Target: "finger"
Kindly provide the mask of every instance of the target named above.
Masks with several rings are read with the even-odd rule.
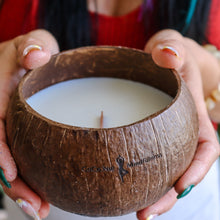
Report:
[[[172,30],[163,30],[154,35],[148,42],[145,47],[145,52],[150,53],[151,53],[153,59],[156,64],[160,66],[165,68],[178,69],[183,64],[185,55],[185,52],[183,44],[181,42],[183,41],[183,37],[177,32]]]
[[[39,212],[38,212],[41,217],[42,218],[46,218],[48,215],[50,210],[50,206],[48,202],[44,201],[41,201],[41,206]]]
[[[25,35],[17,37],[14,41],[14,44],[17,49],[18,58],[17,56],[17,58],[19,62],[24,68],[29,69],[33,69],[38,67],[48,62],[52,54],[58,53],[59,49],[58,44],[54,37],[48,32],[44,30],[35,30]]]
[[[172,208],[176,202],[177,200],[176,198],[177,194],[173,187],[168,193],[167,193],[158,201],[154,204],[144,209],[137,212],[137,218],[140,220],[145,220],[152,219],[152,217],[155,217],[161,214],[166,212]]]
[[[197,43],[191,39],[183,37],[181,34],[176,31],[172,30],[162,30],[153,36],[148,42],[145,47],[145,51],[152,54],[153,59],[155,63],[162,67],[178,69],[185,61],[189,53],[188,54],[188,50],[192,56],[190,57],[198,64],[203,81],[203,89],[205,97],[209,96],[212,91],[217,88],[219,80],[220,75],[219,74],[220,69],[219,68],[219,64],[217,59],[213,57],[213,55],[208,52]],[[212,73],[212,77],[210,77],[210,73]]]
[[[5,79],[1,78],[0,83],[1,92],[0,93],[0,98],[1,102],[0,109],[0,161],[1,175],[1,179],[6,186],[10,187],[10,182],[11,182],[16,178],[17,174],[17,170],[16,166],[9,149],[6,143],[7,142],[6,137],[5,128],[5,124],[4,120],[6,116],[6,112],[8,104],[10,97],[11,89],[9,83],[7,83]]]
[[[212,165],[219,155],[219,145],[213,128],[209,119],[204,101],[204,97],[202,87],[201,72],[199,68],[199,62],[192,54],[198,54],[198,45],[195,46],[191,40],[189,45],[193,46],[194,52],[189,52],[189,48],[193,48],[187,44],[188,41],[175,31],[166,30],[158,33],[150,40],[146,46],[146,51],[152,53],[152,57],[157,64],[163,67],[176,69],[179,74],[183,77],[185,82],[190,90],[195,101],[199,118],[199,126],[200,130],[198,143],[199,143],[197,151],[193,160],[190,166],[183,176],[178,181],[175,186],[175,190],[181,195],[186,195],[188,191],[191,191],[187,189],[192,189],[192,186],[198,184],[204,177]],[[202,53],[201,48],[199,51]]]
[[[23,210],[25,212],[31,216],[34,217],[40,216],[41,218],[45,218],[49,213],[49,204],[46,202],[41,200],[39,196],[32,191],[20,178],[16,178],[16,180],[11,183],[12,187],[9,189],[5,187],[4,188],[5,193],[12,199],[17,202],[17,203]]]
[[[148,45],[146,45],[146,50],[152,53],[152,57],[157,64],[164,67],[173,68],[177,70],[179,74],[183,77],[187,84],[195,101],[199,118],[199,126],[200,130],[198,143],[199,142],[198,148],[193,161],[189,168],[186,172],[180,179],[175,186],[176,191],[180,194],[191,185],[197,185],[204,177],[212,165],[219,155],[219,145],[217,141],[216,135],[209,118],[204,101],[204,97],[202,88],[202,84],[199,67],[195,64],[197,63],[194,57],[184,49],[183,45],[183,41],[182,37],[178,35],[178,33],[171,31],[163,31],[151,39]],[[164,42],[170,47],[168,50],[175,48],[175,52],[166,55],[164,50],[161,46]],[[165,35],[169,32],[169,36]],[[175,40],[171,38],[175,36]],[[170,39],[166,41],[166,37]],[[178,61],[181,59],[181,62]]]
[[[13,78],[12,80],[9,73],[8,76],[3,76],[5,75],[1,74],[1,69],[0,72],[0,105],[0,119],[4,120],[6,116],[7,109],[11,94],[14,89],[14,88],[17,83],[16,82],[16,78],[14,82]],[[0,64],[1,66],[1,61]]]
[[[205,105],[201,79],[199,70],[197,65],[195,65],[194,58],[188,54],[185,59],[183,64],[179,71],[182,75],[187,83],[187,85],[190,90],[195,102],[198,114],[199,124],[199,132],[198,147],[192,162],[190,166],[183,176],[178,181],[175,186],[176,191],[180,194],[186,190],[189,187],[193,185],[197,185],[205,176],[209,170],[211,166],[219,156],[220,149],[216,134],[208,115],[208,113]]]
[[[203,125],[203,129],[201,129],[199,140],[199,144],[194,158],[190,166],[186,172],[184,174],[178,181],[175,186],[175,190],[180,194],[191,185],[197,185],[205,176],[211,167],[218,157],[220,153],[220,149],[218,141],[213,128],[210,122],[207,119],[207,123],[200,122],[202,127]],[[207,138],[207,133],[209,134]]]
[[[12,181],[16,178],[17,174],[17,171],[15,163],[11,155],[10,151],[8,147],[4,142],[0,141],[0,167],[3,171],[3,175],[5,175],[0,178],[4,181],[8,180],[6,181],[10,182]]]
[[[7,145],[6,144],[6,139],[5,132],[2,131],[5,131],[5,126],[3,121],[1,119],[0,121],[0,166],[2,170],[2,176],[3,180],[6,179],[5,181],[7,181],[11,182],[16,178],[17,174],[17,169],[14,161],[12,157],[9,149]]]
[[[183,78],[190,90],[196,101],[198,98],[203,99],[202,81],[201,80],[200,70],[195,59],[192,55],[186,44],[189,41],[176,31],[172,30],[163,30],[154,35],[148,42],[145,47],[145,51],[152,54],[152,57],[155,63],[161,67],[175,69]],[[192,41],[190,45],[192,47]],[[197,85],[195,87],[195,81]]]

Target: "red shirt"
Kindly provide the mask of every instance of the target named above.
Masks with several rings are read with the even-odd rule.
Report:
[[[143,49],[146,42],[149,37],[155,31],[152,29],[147,31],[147,35],[144,30],[145,28],[142,20],[139,18],[141,9],[138,8],[126,15],[117,17],[114,17],[102,15],[98,15],[99,26],[97,40],[97,45],[107,45],[124,46],[136,48]],[[8,40],[37,28],[37,22],[38,4],[39,0],[5,0],[0,12],[0,42]],[[220,28],[217,27],[220,22],[220,4],[219,0],[212,0],[211,12],[209,21],[208,38],[210,43],[214,44],[220,49]],[[95,15],[91,12],[91,17],[93,22],[95,22]]]
[[[104,45],[123,46],[135,48],[140,49],[144,49],[145,44],[149,38],[153,33],[153,28],[146,33],[145,29],[145,25],[141,16],[141,7],[139,7],[128,14],[121,16],[115,17],[99,14],[97,20],[95,13],[90,13],[92,20],[93,27],[95,26],[98,19],[98,24],[97,37],[96,45]],[[149,23],[153,23],[152,22],[149,18]]]

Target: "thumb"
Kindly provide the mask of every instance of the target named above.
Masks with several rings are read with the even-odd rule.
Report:
[[[152,57],[152,58],[157,65],[165,68],[176,69],[180,68],[182,65],[184,60],[185,52],[183,44],[183,38],[181,34],[176,31],[172,30],[164,30],[157,33],[152,37],[150,39],[145,46],[145,52],[150,53],[151,53]]]
[[[26,69],[33,69],[43,65],[48,62],[51,56],[52,55],[59,52],[59,47],[57,42],[55,38],[47,31],[42,29],[37,29],[39,30],[32,31],[25,35],[17,37],[14,41],[15,46],[17,49],[17,59],[21,66],[25,68]]]

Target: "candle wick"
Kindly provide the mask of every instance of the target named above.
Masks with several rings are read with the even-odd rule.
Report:
[[[103,128],[104,118],[103,111],[101,111],[100,122],[100,128]]]

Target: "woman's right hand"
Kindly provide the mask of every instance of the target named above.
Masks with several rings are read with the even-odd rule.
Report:
[[[8,105],[11,95],[21,78],[26,72],[27,70],[36,68],[48,62],[52,54],[58,53],[59,51],[58,44],[52,35],[48,32],[44,30],[35,30],[25,35],[19,36],[11,40],[1,43],[0,44],[0,170],[1,184],[6,194],[19,204],[25,212],[37,219],[44,218],[49,214],[49,204],[44,201],[25,184],[17,175],[17,168],[6,142],[5,119]]]

